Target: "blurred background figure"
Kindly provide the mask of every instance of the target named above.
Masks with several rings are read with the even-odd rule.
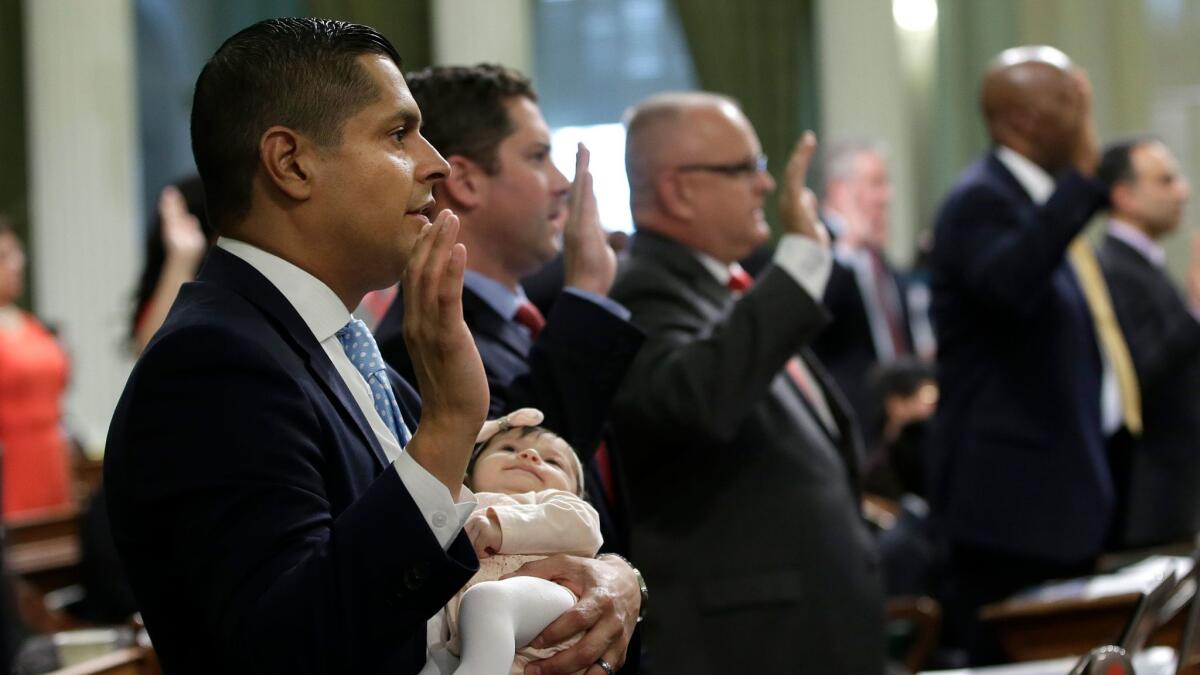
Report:
[[[165,187],[160,196],[154,221],[149,226],[145,246],[143,269],[135,292],[133,311],[130,324],[130,344],[135,355],[139,355],[163,322],[181,286],[193,279],[214,237],[205,217],[204,191],[200,179],[194,176]]]
[[[872,369],[870,387],[875,396],[875,404],[879,411],[879,426],[874,432],[880,443],[874,448],[868,448],[869,455],[864,480],[864,488],[866,492],[897,501],[906,493],[925,498],[925,473],[929,425],[936,410],[938,393],[933,367],[919,360],[909,357]]]
[[[1191,190],[1174,155],[1162,141],[1149,136],[1116,142],[1105,149],[1097,176],[1111,185],[1109,221],[1097,255],[1112,296],[1113,306],[1129,349],[1141,390],[1144,431],[1129,461],[1129,473],[1118,478],[1127,484],[1128,495],[1115,544],[1120,547],[1147,547],[1189,540],[1200,530],[1200,388],[1200,235],[1194,236],[1186,293],[1179,293],[1165,268],[1166,254],[1161,241],[1178,228]]]
[[[931,262],[934,324],[937,331],[939,400],[931,458],[930,503],[947,536],[950,548],[943,600],[947,640],[966,648],[975,664],[1003,659],[1001,649],[977,618],[978,608],[1042,581],[1091,573],[1113,530],[1118,503],[1109,455],[1141,429],[1135,387],[1120,359],[1123,342],[1116,326],[1099,321],[1108,294],[1082,231],[1106,200],[1106,187],[1094,177],[1099,158],[1088,77],[1064,53],[1051,47],[1025,46],[1004,51],[993,60],[981,85],[981,107],[994,148],[963,173],[944,201],[937,220]]]
[[[813,344],[813,348],[834,377],[854,409],[867,447],[877,445],[881,410],[876,406],[868,381],[869,374],[877,364],[888,363],[912,353],[912,339],[904,290],[898,273],[886,257],[892,189],[884,152],[877,146],[863,141],[848,141],[832,145],[824,162],[825,188],[822,218],[835,240],[835,264],[822,302],[834,317]]]
[[[25,254],[22,244],[7,221],[0,220],[0,446],[3,450],[3,513],[5,517],[34,510],[66,505],[72,502],[67,437],[62,428],[60,400],[68,380],[68,358],[54,335],[33,317],[15,304],[24,291]]]

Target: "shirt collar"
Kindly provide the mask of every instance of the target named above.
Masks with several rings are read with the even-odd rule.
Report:
[[[220,237],[216,245],[250,265],[270,281],[294,308],[319,342],[324,342],[347,324],[353,317],[335,293],[323,282],[290,262],[250,244],[226,237]]]
[[[723,287],[728,287],[734,271],[746,272],[739,263],[735,262],[730,265],[727,265],[708,255],[697,250],[693,250],[693,253],[699,261],[705,268],[717,281]]]
[[[464,275],[464,286],[475,293],[492,309],[503,318],[508,321],[513,320],[520,305],[528,300],[522,288],[518,286],[515,293],[502,283],[473,270],[467,269]]]
[[[1032,161],[1008,147],[1001,145],[996,149],[996,155],[998,159],[1014,176],[1033,201],[1040,206],[1046,203],[1054,192],[1055,184],[1053,177]]]
[[[1107,229],[1108,234],[1128,245],[1142,255],[1153,264],[1158,267],[1164,267],[1166,262],[1166,256],[1164,248],[1156,242],[1141,230],[1123,221],[1113,218],[1108,221]]]

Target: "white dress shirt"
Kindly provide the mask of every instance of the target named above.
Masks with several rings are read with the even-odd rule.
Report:
[[[353,317],[333,291],[320,280],[290,262],[247,243],[222,236],[216,245],[252,266],[276,287],[302,318],[337,370],[378,440],[386,456],[399,475],[443,549],[448,549],[476,505],[473,495],[464,488],[460,493],[461,502],[454,502],[447,487],[432,475],[406,452],[376,411],[369,385],[345,353],[336,335]]]
[[[1044,205],[1054,193],[1055,187],[1054,179],[1038,165],[1011,149],[1000,145],[996,150],[997,157],[1014,176],[1038,207]],[[1107,435],[1111,435],[1121,428],[1124,419],[1119,386],[1116,376],[1099,338],[1099,332],[1095,331],[1102,364],[1101,417],[1102,430]]]

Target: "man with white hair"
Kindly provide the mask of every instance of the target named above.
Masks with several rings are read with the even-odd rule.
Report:
[[[825,155],[824,170],[825,189],[823,208],[824,221],[835,235],[835,262],[823,301],[833,318],[812,346],[831,372],[854,409],[868,449],[876,445],[882,413],[867,379],[873,368],[911,354],[913,341],[910,329],[904,288],[899,275],[886,257],[892,189],[885,154],[879,146],[864,141],[845,141],[831,146]]]

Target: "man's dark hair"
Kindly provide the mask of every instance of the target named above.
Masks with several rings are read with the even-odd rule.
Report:
[[[489,174],[498,171],[497,146],[514,130],[505,105],[508,99],[519,96],[537,102],[537,97],[528,78],[513,70],[495,64],[480,64],[475,66],[435,66],[405,75],[408,85],[423,114],[422,135],[445,157],[460,155],[480,164]]]
[[[307,135],[320,145],[338,145],[343,123],[379,96],[367,72],[355,61],[364,53],[389,57],[400,68],[400,57],[390,42],[373,28],[336,20],[307,18],[279,18],[259,22],[230,37],[206,64],[196,83],[191,120],[192,148],[206,194],[208,216],[218,232],[244,218],[250,206],[251,181],[258,162],[258,144],[265,129],[280,124]]]
[[[1152,135],[1143,135],[1119,140],[1106,146],[1102,154],[1101,160],[1097,169],[1097,178],[1109,186],[1131,181],[1135,179],[1132,161],[1132,152],[1138,147],[1151,143],[1160,142],[1160,139]]]

